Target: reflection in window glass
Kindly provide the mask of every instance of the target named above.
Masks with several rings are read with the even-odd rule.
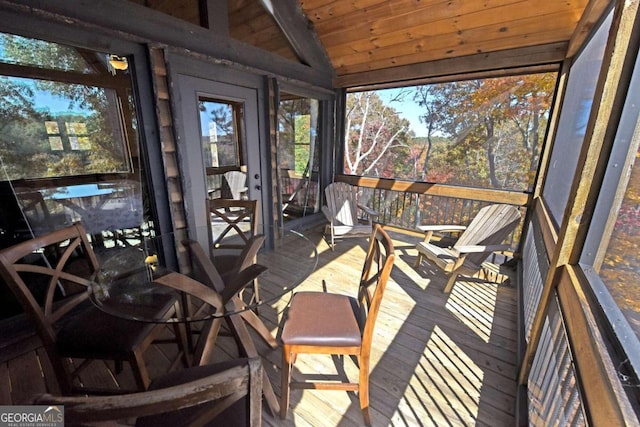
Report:
[[[2,96],[0,103],[0,155],[5,169],[3,178],[9,180],[83,175],[96,173],[131,172],[119,110],[119,102],[115,90],[85,85],[25,78],[0,76],[0,92]]]
[[[232,104],[221,102],[205,100],[200,100],[200,118],[202,139],[205,167],[214,167],[239,166],[238,161],[238,141],[235,121],[234,108]]]
[[[303,98],[283,93],[278,111],[278,150],[280,185],[284,218],[289,219],[309,215],[319,211],[319,149],[318,132],[319,120],[318,115],[319,101],[315,99]]]
[[[611,328],[612,336],[617,342],[614,358],[618,360],[618,369],[627,376],[629,382],[636,382],[640,375],[640,262],[638,251],[640,245],[640,162],[638,162],[640,141],[640,106],[637,95],[640,89],[640,58],[638,56],[622,110],[620,121],[615,124],[616,132],[612,148],[609,153],[604,176],[595,208],[592,214],[586,239],[581,253],[580,260],[597,304]]]
[[[606,19],[572,65],[562,105],[570,105],[572,108],[563,108],[560,117],[547,177],[545,181],[544,196],[553,217],[559,227],[567,203],[572,182],[583,141],[600,70],[611,22],[612,12]]]
[[[104,249],[136,243],[143,231],[152,231],[153,223],[142,176],[138,153],[135,106],[127,57],[0,33],[0,63],[12,65],[10,75],[0,75],[0,203],[3,207],[0,217],[0,249],[81,220],[97,248]]]
[[[238,124],[243,104],[200,98],[199,102],[201,137],[204,164],[207,178],[207,190],[210,198],[232,198],[231,192],[222,177],[223,172],[231,169],[238,170],[241,165],[240,141]]]
[[[638,337],[640,337],[640,261],[637,250],[640,246],[640,166],[637,162],[640,152],[635,155],[635,160],[625,195],[617,217],[613,231],[600,273],[602,279],[620,309],[629,322]],[[640,137],[637,133],[636,138]]]
[[[95,72],[82,55],[80,50],[75,48],[55,43],[8,34],[4,34],[0,33],[0,62],[17,65],[38,67],[39,68],[86,73],[91,73]],[[103,54],[101,59],[106,60],[107,56]]]
[[[346,135],[344,172],[348,174],[377,177],[526,191],[532,188],[539,161],[539,156],[548,121],[548,114],[555,87],[556,73],[533,74],[463,81],[353,93],[347,95]]]

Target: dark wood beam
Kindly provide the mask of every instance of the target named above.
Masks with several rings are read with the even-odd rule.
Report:
[[[559,42],[550,44],[479,54],[415,64],[340,76],[334,79],[334,86],[347,88],[357,86],[373,85],[388,82],[400,82],[442,76],[449,76],[468,73],[547,64],[559,64],[564,60],[567,49],[567,42]]]
[[[199,6],[201,26],[210,30],[220,36],[229,37],[228,12],[228,0],[199,0]]]
[[[315,69],[335,75],[335,71],[324,48],[311,23],[303,12],[297,0],[259,0],[264,9],[272,16],[283,33],[294,51],[301,61]]]
[[[232,67],[236,66],[245,69],[253,69],[264,74],[284,77],[322,88],[332,88],[332,74],[287,59],[275,54],[228,37],[223,37],[197,25],[193,25],[135,3],[127,1],[111,0],[92,1],[88,0],[66,0],[62,2],[44,2],[36,0],[0,0],[0,27],[8,31],[21,33],[28,27],[26,18],[44,19],[71,26],[90,28],[92,31],[112,36],[116,34],[124,39],[140,43],[157,43],[180,48],[214,58]]]

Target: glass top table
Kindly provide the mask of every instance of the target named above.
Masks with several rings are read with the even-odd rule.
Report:
[[[186,293],[198,305],[199,296],[190,291],[188,287],[202,285],[202,272],[191,269],[191,255],[187,247],[189,233],[173,233],[152,237],[142,237],[137,245],[113,249],[103,257],[100,268],[93,277],[88,290],[90,300],[101,310],[115,316],[138,321],[162,323],[203,321],[211,318],[227,316],[258,307],[278,300],[305,280],[316,269],[318,258],[315,244],[298,231],[287,231],[274,238],[272,248],[262,247],[257,256],[257,265],[252,266],[259,282],[259,298],[252,298],[253,287],[245,286],[242,290],[242,298],[234,298],[234,304],[226,304],[223,311],[209,310],[194,313],[187,310],[171,318],[156,317],[152,314],[158,312],[153,308],[172,297],[179,301]],[[209,250],[205,241],[200,247],[208,256]],[[181,283],[190,283],[184,288]]]
[[[235,280],[237,287],[233,286],[234,280],[230,278],[206,283],[213,275],[192,259],[204,258],[209,267],[217,268],[209,261],[209,247],[217,232],[215,227],[207,227],[207,230],[196,229],[152,237],[141,237],[136,245],[112,249],[102,255],[101,267],[94,275],[88,288],[89,298],[99,309],[115,316],[136,321],[180,324],[182,330],[187,322],[205,322],[195,345],[192,364],[197,365],[209,364],[212,359],[220,322],[225,319],[233,335],[237,337],[238,351],[248,357],[259,357],[256,345],[247,328],[248,324],[273,350],[279,345],[270,331],[253,309],[280,299],[293,290],[315,270],[318,260],[316,245],[301,233],[296,231],[281,231],[270,233],[270,238],[257,255],[256,262],[244,269],[257,274],[259,298],[251,298],[253,280]],[[263,370],[263,394],[267,406],[274,417],[279,411],[279,402],[267,373]],[[156,317],[157,306],[173,299],[182,307],[173,317]],[[232,270],[236,279],[241,275]],[[270,231],[266,226],[259,229]],[[191,266],[199,266],[201,271]]]

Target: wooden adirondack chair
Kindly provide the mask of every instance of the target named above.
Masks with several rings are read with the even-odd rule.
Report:
[[[508,250],[510,246],[502,243],[518,224],[521,214],[515,206],[502,204],[496,204],[483,207],[468,226],[454,225],[427,225],[417,227],[425,233],[424,241],[417,244],[418,255],[414,267],[418,267],[424,257],[446,272],[451,274],[443,292],[449,293],[453,287],[459,274],[473,275],[482,269],[482,264],[490,253]],[[454,232],[462,233],[452,247],[442,247],[430,242],[434,232]]]
[[[373,228],[373,219],[378,216],[377,212],[357,202],[357,188],[341,181],[326,186],[325,194],[327,205],[322,207],[322,211],[329,222],[325,229],[325,234],[330,234],[330,244],[332,251],[335,246],[335,240],[340,237],[359,237],[371,235]],[[360,223],[358,217],[358,208],[366,213],[368,217],[368,222],[364,224]]]

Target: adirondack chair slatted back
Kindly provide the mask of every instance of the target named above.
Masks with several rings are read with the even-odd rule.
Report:
[[[231,198],[239,201],[242,197],[243,193],[247,191],[246,182],[246,173],[239,171],[229,171],[224,174],[224,180],[229,188],[225,188],[223,183],[223,198]]]
[[[453,248],[470,245],[493,245],[502,243],[513,230],[521,216],[519,211],[515,206],[503,204],[494,204],[481,209],[457,241]],[[487,258],[487,253],[467,254],[466,261],[478,265]]]
[[[325,194],[327,201],[327,205],[329,209],[334,215],[334,220],[341,225],[352,226],[358,224],[357,211],[356,188],[344,182],[337,182],[326,187]]]

